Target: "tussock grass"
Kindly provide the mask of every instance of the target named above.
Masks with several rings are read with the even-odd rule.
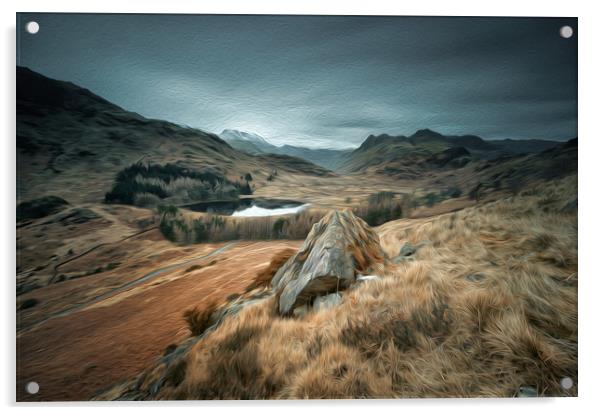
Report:
[[[145,386],[157,381],[167,371],[159,366],[145,371],[143,386],[129,386],[129,393],[149,399],[376,398],[407,397],[515,397],[521,387],[532,387],[542,396],[575,396],[577,392],[577,221],[575,213],[561,213],[560,208],[575,195],[575,176],[526,194],[428,219],[393,221],[378,228],[382,247],[391,257],[405,243],[420,244],[412,259],[400,262],[387,261],[379,279],[358,284],[344,292],[342,305],[296,318],[278,316],[274,295],[242,308],[239,313],[229,316],[213,331],[205,333],[178,361],[167,366],[179,368],[177,384],[168,383],[154,392]],[[544,213],[538,206],[540,199],[554,195],[557,201]],[[576,385],[568,391],[559,386],[563,377],[571,377]],[[279,252],[274,261],[274,265],[286,256]]]
[[[184,318],[192,335],[196,336],[200,335],[213,323],[212,318],[213,313],[217,310],[218,306],[217,302],[211,301],[210,303],[202,305],[204,307],[196,307],[186,310],[183,315]]]

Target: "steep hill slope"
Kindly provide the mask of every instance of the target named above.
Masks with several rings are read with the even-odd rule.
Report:
[[[265,156],[260,159],[234,149],[216,135],[164,121],[148,119],[138,114],[125,110],[90,92],[71,83],[50,79],[26,68],[17,67],[17,153],[18,163],[17,188],[19,201],[50,195],[60,196],[70,202],[97,202],[103,199],[105,192],[109,191],[116,174],[123,169],[137,162],[166,164],[173,163],[185,168],[201,171],[210,170],[235,180],[246,173],[265,178],[275,169],[306,175],[327,174],[327,170],[302,160],[290,161]]]

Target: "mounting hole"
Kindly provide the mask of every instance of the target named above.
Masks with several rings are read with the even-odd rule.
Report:
[[[571,378],[567,377],[566,377],[562,379],[561,380],[560,384],[563,389],[567,390],[571,389],[573,385],[573,381]]]
[[[573,34],[573,30],[571,26],[564,26],[560,28],[560,33],[561,37],[566,38],[566,39],[571,38]]]
[[[26,385],[25,390],[26,388],[26,392],[33,395],[38,393],[40,389],[39,384],[36,382],[28,382]]]
[[[34,21],[29,21],[25,26],[25,30],[30,34],[35,34],[39,32],[40,27],[38,23]]]

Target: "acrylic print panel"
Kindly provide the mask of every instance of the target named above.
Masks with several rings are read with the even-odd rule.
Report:
[[[28,14],[17,15],[17,293],[17,399],[26,401],[266,399],[577,396],[577,20],[573,18],[510,18],[200,15]]]

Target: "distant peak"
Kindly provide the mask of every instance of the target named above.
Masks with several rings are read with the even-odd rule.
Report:
[[[258,134],[234,129],[224,129],[220,135],[223,139],[228,140],[240,140],[252,142],[254,143],[269,144],[267,140]]]

